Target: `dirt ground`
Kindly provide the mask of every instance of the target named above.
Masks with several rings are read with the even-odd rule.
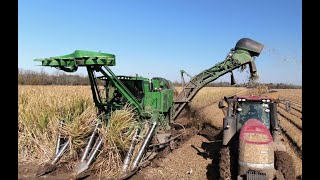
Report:
[[[213,156],[220,150],[221,142],[211,142],[202,136],[196,135],[191,138],[179,149],[175,150],[171,153],[164,159],[153,166],[154,167],[150,166],[144,169],[132,178],[134,180],[145,179],[143,180],[162,179],[217,179],[218,177],[217,166],[218,168],[217,162],[219,161],[213,160]]]
[[[42,180],[40,179],[51,180],[64,180],[69,179],[70,174],[67,170],[66,168],[60,168],[53,172],[49,175],[46,175],[39,177],[36,178],[35,176],[38,170],[39,166],[39,164],[33,163],[29,163],[27,164],[19,165],[18,168],[18,179],[21,180],[30,180],[37,179]]]

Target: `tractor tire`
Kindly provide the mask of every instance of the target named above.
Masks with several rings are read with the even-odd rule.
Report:
[[[292,157],[286,152],[284,151],[275,151],[275,166],[276,170],[281,172],[284,178],[284,179],[289,180],[294,180],[296,179],[295,172],[295,168]]]
[[[220,159],[219,166],[220,180],[231,180],[231,163],[230,152],[229,147],[222,147],[220,151]]]

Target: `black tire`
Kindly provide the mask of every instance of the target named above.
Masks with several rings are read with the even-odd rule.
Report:
[[[220,180],[231,180],[231,171],[230,152],[229,147],[222,147],[220,151],[220,157],[219,166]]]
[[[281,172],[284,178],[284,179],[289,180],[294,180],[296,179],[295,172],[295,168],[292,157],[286,152],[284,151],[275,151],[275,166],[276,170],[277,170]]]

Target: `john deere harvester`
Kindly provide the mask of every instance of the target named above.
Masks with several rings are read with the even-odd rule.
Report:
[[[122,107],[126,104],[131,104],[134,108],[138,116],[137,120],[140,125],[136,130],[130,148],[123,160],[123,171],[127,174],[134,172],[141,166],[141,160],[147,158],[145,153],[149,152],[151,147],[157,146],[161,148],[169,144],[172,140],[171,134],[172,124],[184,108],[193,98],[201,88],[227,73],[231,73],[232,83],[234,83],[232,71],[239,68],[244,69],[248,64],[250,69],[251,78],[257,78],[257,71],[255,65],[255,57],[259,56],[262,49],[263,45],[248,38],[243,38],[237,42],[235,48],[232,48],[223,61],[216,64],[212,67],[191,78],[189,83],[185,84],[183,76],[186,72],[182,70],[181,75],[183,82],[183,90],[174,100],[174,87],[170,81],[163,78],[157,77],[150,78],[138,76],[117,76],[110,68],[116,65],[116,57],[112,54],[88,51],[77,50],[70,54],[61,56],[57,56],[35,60],[40,62],[42,66],[50,66],[68,72],[75,72],[80,67],[86,67],[91,86],[93,100],[98,111],[96,126],[92,128],[92,134],[85,149],[81,152],[82,156],[74,170],[76,176],[87,170],[93,162],[103,143],[102,138],[98,133],[102,121],[108,123],[111,112]],[[51,162],[45,166],[43,170],[38,174],[39,176],[47,173],[53,170],[61,157],[67,150],[70,142],[67,138],[58,134],[57,139],[56,150]],[[136,137],[143,131],[147,131],[144,136],[141,146],[137,146]],[[102,80],[104,89],[100,88]],[[150,144],[156,142],[154,146]],[[138,153],[133,153],[137,149]],[[157,153],[155,150],[150,152]]]

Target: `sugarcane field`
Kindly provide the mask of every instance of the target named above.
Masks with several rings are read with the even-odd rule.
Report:
[[[280,2],[272,0],[259,3],[253,2],[197,2],[175,0],[171,1],[90,1],[18,1],[19,40],[18,53],[18,180],[93,180],[97,179],[116,180],[160,180],[165,179],[194,180],[302,180],[302,167],[302,84],[301,1]]]

